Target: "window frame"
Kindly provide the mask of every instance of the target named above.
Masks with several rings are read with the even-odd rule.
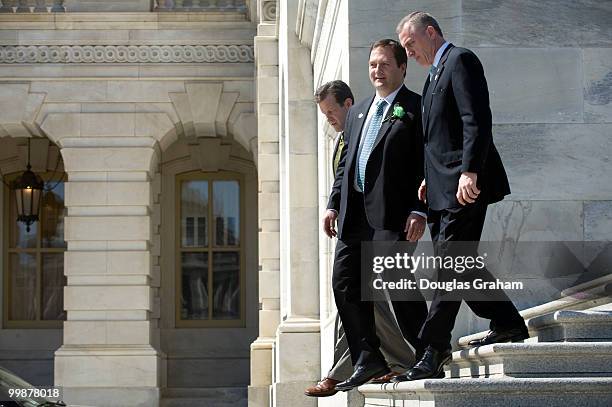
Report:
[[[175,328],[241,328],[246,327],[246,285],[245,238],[245,189],[244,174],[232,171],[204,172],[199,170],[175,174],[175,245],[174,249],[175,279]],[[208,307],[210,319],[206,320],[183,320],[181,316],[182,280],[181,257],[183,252],[194,253],[208,253],[208,277],[209,297]],[[214,252],[239,252],[240,319],[229,320],[212,319],[213,305],[213,297],[212,293],[213,285],[213,256]],[[206,247],[182,248],[181,224],[182,214],[181,200],[183,181],[207,181],[209,202],[208,208],[207,235],[209,245]],[[213,181],[237,181],[239,193],[239,245],[224,247],[215,245],[215,234],[213,216],[214,205],[213,186]]]
[[[62,329],[64,320],[42,320],[43,290],[42,284],[43,278],[43,255],[47,253],[57,254],[66,252],[68,248],[42,248],[43,218],[37,222],[36,248],[10,248],[11,228],[17,219],[10,219],[10,213],[11,199],[14,199],[13,192],[7,185],[3,185],[3,230],[2,234],[3,244],[2,250],[3,258],[2,266],[3,272],[3,306],[2,327],[8,329]],[[12,296],[11,283],[11,266],[10,262],[11,254],[31,253],[36,255],[36,293],[37,297],[36,320],[9,320]],[[57,173],[47,172],[37,174],[46,182],[57,177]],[[4,175],[5,182],[9,183],[21,175],[21,172]],[[65,193],[66,181],[65,176],[62,180],[64,184],[64,208],[66,211],[65,200]],[[63,273],[65,277],[65,262]],[[63,298],[63,307],[65,302]]]

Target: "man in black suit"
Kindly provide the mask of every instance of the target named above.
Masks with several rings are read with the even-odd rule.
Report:
[[[348,112],[345,127],[345,150],[342,154],[323,221],[323,229],[329,237],[338,236],[332,281],[335,300],[348,341],[352,361],[355,368],[352,376],[336,386],[336,390],[348,390],[389,372],[386,362],[379,349],[380,343],[375,331],[372,302],[361,300],[361,279],[360,274],[361,242],[375,240],[386,241],[419,240],[425,229],[425,207],[417,198],[416,193],[423,177],[422,150],[422,134],[420,112],[420,97],[403,86],[407,60],[405,52],[399,43],[393,40],[379,40],[371,46],[369,61],[369,77],[376,91],[375,95],[357,103]],[[417,334],[427,314],[427,306],[420,294],[414,302],[392,302],[396,318],[404,337],[415,349],[417,356],[424,351]],[[334,227],[338,219],[338,232]]]
[[[478,58],[469,50],[457,47],[445,41],[438,23],[431,15],[423,12],[414,12],[402,19],[397,28],[400,41],[408,56],[414,58],[417,63],[430,68],[430,75],[424,86],[422,103],[425,161],[425,178],[419,189],[419,198],[429,204],[428,222],[436,250],[452,250],[458,246],[452,242],[473,242],[470,250],[476,251],[481,235],[488,205],[501,200],[510,192],[507,176],[492,139],[492,117],[489,105],[489,95],[483,68]],[[451,357],[450,347],[451,332],[461,303],[460,299],[449,300],[444,290],[436,290],[427,318],[419,336],[427,348],[421,360],[403,376],[399,376],[396,380],[413,380],[436,377],[442,373],[443,366]],[[493,290],[487,293],[493,301],[480,301],[466,300],[467,305],[479,316],[491,320],[491,329],[486,337],[470,344],[477,346],[498,342],[523,340],[528,336],[523,319],[503,291]],[[470,274],[469,278],[493,279],[489,272],[484,270]],[[453,270],[438,270],[438,280],[452,279]]]
[[[374,301],[374,316],[376,333],[381,342],[380,349],[393,372],[372,380],[373,383],[386,383],[399,374],[414,364],[414,352],[406,342],[398,325],[389,301]],[[355,101],[350,87],[344,82],[340,80],[333,80],[320,86],[315,93],[315,101],[318,105],[321,112],[326,118],[328,123],[338,133],[332,156],[332,174],[336,173],[345,146],[344,135],[344,130],[347,113]],[[339,316],[337,313],[335,324],[335,336],[333,365],[325,377],[315,384],[305,389],[305,395],[313,397],[328,397],[337,393],[335,386],[352,375],[353,369],[347,339]]]

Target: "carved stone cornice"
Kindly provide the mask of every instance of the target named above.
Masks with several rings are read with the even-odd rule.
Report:
[[[96,46],[88,45],[33,45],[29,46],[7,45],[0,47],[0,64],[25,64],[68,63],[72,64],[87,63],[254,63],[254,47],[250,45],[103,45]]]

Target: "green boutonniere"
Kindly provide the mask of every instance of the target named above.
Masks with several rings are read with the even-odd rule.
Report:
[[[397,103],[393,106],[393,108],[392,115],[385,120],[385,121],[389,120],[393,123],[395,120],[400,119],[400,120],[404,117],[406,113],[403,107]]]
[[[394,118],[401,119],[405,114],[405,112],[402,106],[398,104],[395,104],[393,109],[393,113],[392,118]]]

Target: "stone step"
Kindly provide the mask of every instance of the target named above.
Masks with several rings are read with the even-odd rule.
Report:
[[[499,407],[543,407],[571,407],[612,406],[612,378],[488,378],[486,379],[451,379],[423,380],[396,384],[374,385],[373,384],[361,386],[358,390],[365,396],[365,407],[472,407],[476,406]]]
[[[527,321],[531,337],[529,342],[585,342],[612,341],[612,311],[584,311],[560,310],[543,315],[533,317]],[[486,330],[475,334],[462,337],[458,341],[459,348],[469,348],[468,341],[481,338],[486,334]]]
[[[533,318],[528,321],[528,325],[530,332],[534,332],[539,342],[596,342],[600,341],[605,342],[612,341],[612,311],[577,311],[563,310]]]
[[[159,407],[193,407],[197,406],[208,407],[246,407],[248,403],[247,392],[247,387],[218,387],[214,388],[167,388],[162,390],[162,399]]]
[[[447,377],[457,378],[472,377],[515,377],[519,378],[538,377],[612,377],[612,342],[556,342],[551,343],[504,343],[488,345],[454,352],[452,361],[447,367]]]

